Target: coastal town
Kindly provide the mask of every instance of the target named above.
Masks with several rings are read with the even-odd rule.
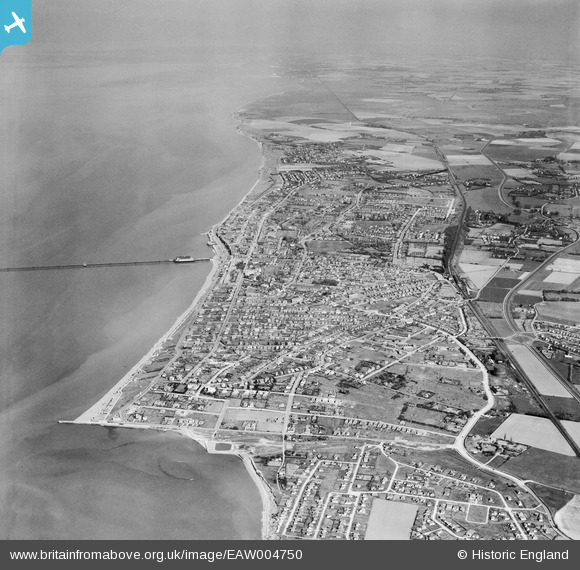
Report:
[[[506,70],[473,70],[461,81],[461,63],[439,74],[426,66],[410,76],[372,61],[361,67],[342,62],[327,65],[283,63],[276,73],[296,79],[297,89],[249,104],[236,112],[240,133],[259,144],[263,158],[260,179],[241,203],[206,234],[214,255],[206,283],[187,312],[135,368],[75,422],[106,426],[173,430],[199,441],[209,452],[241,455],[264,496],[264,538],[287,539],[549,540],[578,537],[580,429],[580,128],[568,123],[562,106],[570,86],[549,83],[550,68],[530,77],[525,85]],[[530,103],[527,116],[518,116],[503,97],[507,92]]]

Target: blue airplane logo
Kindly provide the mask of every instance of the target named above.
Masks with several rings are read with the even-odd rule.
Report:
[[[0,0],[0,54],[7,46],[21,46],[30,42],[32,29],[32,11],[31,0]]]
[[[7,33],[10,33],[11,29],[17,27],[19,27],[21,31],[25,34],[26,30],[23,24],[26,20],[23,18],[19,18],[15,12],[11,12],[15,22],[10,25],[4,25],[5,29]]]

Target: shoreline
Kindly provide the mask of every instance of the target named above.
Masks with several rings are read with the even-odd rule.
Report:
[[[114,406],[123,387],[131,381],[136,373],[161,349],[163,344],[173,336],[186,321],[191,314],[197,307],[203,297],[210,289],[213,279],[219,268],[221,259],[216,245],[211,245],[214,253],[211,259],[212,267],[204,282],[192,302],[184,312],[178,316],[175,322],[165,334],[157,340],[150,350],[109,390],[91,406],[77,418],[65,423],[99,423],[98,420],[93,420],[93,416],[103,412],[105,401],[107,406]],[[262,151],[262,143],[244,132],[238,124],[235,128],[235,132],[251,140],[258,145],[262,160],[258,168],[258,177],[256,181],[236,205],[218,222],[210,226],[204,234],[208,235],[216,228],[225,222],[231,214],[254,190],[262,181],[266,159]],[[235,110],[232,116],[235,120]]]
[[[271,540],[274,536],[274,530],[272,527],[272,517],[277,511],[277,507],[273,493],[270,487],[258,470],[252,457],[246,454],[238,454],[247,470],[254,483],[257,487],[262,501],[262,527],[261,534],[263,540]]]
[[[240,453],[233,443],[230,450],[216,451],[208,447],[212,435],[207,436],[190,429],[178,429],[146,424],[122,424],[104,420],[121,397],[123,388],[132,381],[134,377],[155,355],[171,337],[175,335],[201,303],[213,285],[215,277],[224,259],[220,254],[216,242],[212,247],[214,254],[211,259],[212,267],[190,305],[176,320],[169,330],[158,339],[147,353],[100,398],[76,419],[70,420],[59,420],[59,424],[87,425],[134,429],[151,429],[159,431],[179,433],[193,440],[204,448],[208,454],[235,455],[241,459],[248,474],[257,488],[262,502],[261,539],[272,539],[274,535],[271,519],[277,510],[277,505],[272,490],[257,468],[253,459],[248,453]],[[256,181],[231,210],[219,221],[211,226],[204,234],[208,235],[225,222],[232,213],[261,183],[265,183],[264,175],[267,162],[262,143],[243,130],[241,121],[236,117],[237,109],[230,115],[238,123],[235,128],[236,133],[252,141],[258,145],[261,158]],[[96,417],[102,415],[102,420]]]
[[[241,452],[235,448],[235,444],[228,450],[217,450],[209,447],[207,443],[215,443],[211,438],[207,437],[191,428],[164,427],[159,425],[145,424],[120,424],[104,421],[98,422],[94,421],[60,420],[58,424],[95,426],[120,429],[145,430],[151,430],[161,432],[178,434],[196,442],[210,455],[226,455],[238,457],[242,462],[247,472],[258,491],[262,502],[261,515],[261,539],[270,541],[276,535],[272,525],[272,517],[278,510],[273,491],[257,468],[251,455],[246,452]],[[214,430],[209,430],[212,434]]]
[[[202,296],[206,294],[219,267],[219,256],[214,248],[215,255],[211,258],[212,267],[203,284],[192,302],[184,312],[179,316],[171,327],[135,365],[109,390],[94,404],[74,420],[68,421],[65,423],[94,423],[96,424],[101,423],[92,418],[96,415],[102,413],[106,402],[106,406],[114,405],[120,396],[120,391],[132,380],[134,375],[154,356],[157,351],[161,349],[163,344],[175,334],[195,309]]]

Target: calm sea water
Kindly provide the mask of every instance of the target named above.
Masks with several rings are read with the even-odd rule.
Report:
[[[258,492],[238,458],[207,455],[200,446],[177,435],[56,424],[59,419],[74,419],[107,391],[150,347],[189,305],[210,270],[208,266],[163,266],[12,273],[0,273],[0,538],[257,538],[260,534],[261,503]],[[239,106],[280,89],[280,84],[267,73],[250,72],[239,65],[163,61],[149,62],[99,54],[49,55],[31,48],[23,60],[17,51],[4,53],[0,62],[0,172],[0,267],[171,258],[178,254],[209,255],[202,232],[221,219],[254,184],[261,159],[256,144],[235,133],[230,113]]]

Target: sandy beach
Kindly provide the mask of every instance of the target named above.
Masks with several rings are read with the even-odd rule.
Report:
[[[103,415],[103,409],[106,408],[112,409],[121,394],[122,389],[129,383],[137,372],[152,359],[155,354],[161,349],[162,345],[178,331],[208,292],[214,277],[219,268],[219,258],[216,254],[211,260],[212,268],[204,283],[191,304],[177,320],[174,324],[133,367],[98,401],[74,421],[69,423],[77,423],[81,424],[94,423],[98,423],[101,425],[108,425],[103,422],[94,420],[95,416],[99,415]]]
[[[277,507],[273,493],[269,486],[257,469],[253,460],[250,456],[245,454],[240,456],[246,468],[252,479],[258,488],[262,501],[263,508],[262,515],[262,538],[266,540],[274,538],[275,529],[273,526],[272,517],[277,511]]]
[[[215,244],[212,247],[215,255],[211,258],[212,267],[202,286],[190,305],[177,319],[173,325],[152,347],[112,388],[93,405],[72,422],[81,424],[96,423],[103,425],[102,421],[106,415],[106,411],[110,411],[118,400],[121,395],[122,390],[133,378],[155,355],[162,347],[165,342],[178,332],[198,306],[202,304],[213,283],[214,278],[220,267],[221,258]],[[236,133],[247,138],[258,145],[261,158],[261,163],[258,169],[258,177],[255,183],[242,198],[236,207],[264,181],[266,160],[262,152],[262,143],[244,131],[239,123],[235,129]],[[233,210],[231,210],[217,223],[208,230],[208,235],[227,220]],[[239,108],[230,115],[235,119]]]

